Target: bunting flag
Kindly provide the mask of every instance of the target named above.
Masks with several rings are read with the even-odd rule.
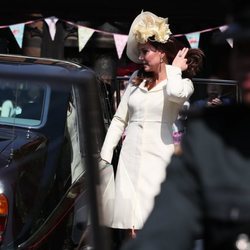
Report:
[[[23,23],[18,24],[10,25],[9,27],[12,32],[12,33],[14,36],[20,48],[22,48],[23,38],[24,30],[24,26],[25,24]]]
[[[45,17],[45,22],[46,22],[49,28],[49,32],[52,40],[53,42],[55,37],[56,31],[56,24],[58,20],[59,19],[53,16],[52,17],[46,18]]]
[[[201,32],[195,32],[186,34],[185,35],[189,43],[191,48],[197,48],[199,47],[200,33]]]
[[[78,26],[78,38],[79,52],[83,49],[90,38],[95,31],[94,29],[89,28],[81,26]]]
[[[100,33],[113,35],[117,53],[119,58],[121,58],[129,36],[123,34],[119,34],[88,28],[66,20],[62,20],[70,25],[74,26],[78,28],[78,39],[79,53],[83,49],[90,38],[95,31]],[[6,25],[0,26],[0,29],[5,28],[10,28],[20,48],[22,48],[24,29],[25,24],[30,24],[42,20],[46,22],[49,28],[50,35],[52,40],[54,40],[56,33],[56,24],[59,19],[54,16],[46,18],[42,18],[38,20],[32,21],[28,21],[24,23],[11,25]],[[221,32],[225,31],[228,27],[228,24],[223,26],[219,26],[185,34],[175,34],[174,37],[178,37],[185,36],[189,43],[191,48],[198,48],[199,44],[200,36],[201,33],[210,32],[214,30],[220,29]],[[233,39],[226,39],[230,46],[233,47]]]
[[[115,34],[113,35],[115,43],[118,56],[119,60],[121,58],[123,51],[126,45],[128,39],[128,35]]]
[[[226,39],[231,48],[233,48],[233,39],[231,38],[227,38],[229,39]],[[223,32],[229,27],[226,25],[223,26],[219,27],[220,31]]]

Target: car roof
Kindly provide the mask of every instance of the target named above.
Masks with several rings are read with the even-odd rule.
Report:
[[[79,64],[72,62],[64,60],[46,58],[38,57],[34,57],[22,55],[4,54],[0,54],[0,73],[1,77],[23,77],[27,77],[37,79],[51,79],[61,80],[62,83],[68,82],[79,81],[84,78],[88,79],[90,76],[91,78],[96,75],[93,70],[84,65]]]
[[[70,70],[74,69],[78,69],[86,66],[64,60],[48,58],[36,57],[22,55],[4,54],[0,54],[0,62],[13,63],[31,64],[42,65],[54,65],[66,68]]]

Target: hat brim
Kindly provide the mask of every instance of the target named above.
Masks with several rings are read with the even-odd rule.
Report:
[[[134,62],[138,64],[141,64],[142,62],[139,58],[138,42],[137,42],[133,33],[134,27],[140,22],[144,15],[150,15],[154,17],[155,18],[157,18],[157,16],[150,12],[146,11],[141,13],[134,19],[134,20],[131,25],[128,36],[126,51],[126,53],[129,59]]]
[[[126,53],[129,59],[135,63],[139,64],[142,63],[139,59],[139,53],[138,46],[138,42],[134,39],[132,29],[132,25],[129,32],[127,43],[126,52]]]

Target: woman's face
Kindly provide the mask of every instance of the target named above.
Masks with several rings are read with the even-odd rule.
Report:
[[[148,43],[144,44],[139,44],[138,49],[139,47],[139,60],[143,63],[144,69],[145,71],[150,72],[157,72],[160,70],[160,66],[162,62],[164,55],[164,53],[158,50],[154,47]]]

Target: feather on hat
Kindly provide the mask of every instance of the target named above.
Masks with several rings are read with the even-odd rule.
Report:
[[[139,59],[138,43],[143,44],[147,42],[149,38],[154,40],[154,41],[162,43],[166,43],[172,33],[169,28],[168,18],[159,17],[152,13],[147,11],[145,12],[142,11],[134,20],[130,28],[128,38],[126,51],[128,58],[132,61],[136,63],[143,63]]]

